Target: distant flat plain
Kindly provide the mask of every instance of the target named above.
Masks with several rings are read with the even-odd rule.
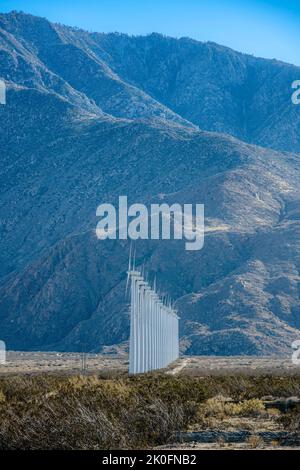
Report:
[[[124,354],[86,354],[84,359],[82,353],[37,352],[18,352],[8,351],[6,359],[6,365],[0,364],[0,375],[13,374],[35,374],[46,373],[79,374],[83,372],[87,374],[101,374],[115,376],[127,374],[128,366],[128,356]],[[169,374],[175,375],[179,374],[196,376],[227,375],[237,374],[254,375],[288,375],[300,374],[300,367],[293,364],[290,357],[279,357],[229,356],[225,357],[221,356],[182,356],[179,360],[169,366],[165,371]]]

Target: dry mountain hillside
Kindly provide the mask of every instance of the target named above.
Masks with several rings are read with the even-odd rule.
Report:
[[[124,295],[129,246],[125,241],[97,241],[95,209],[102,202],[116,202],[119,195],[127,194],[130,202],[158,202],[205,203],[206,237],[204,249],[198,252],[185,252],[183,242],[144,241],[138,244],[138,263],[144,261],[150,276],[156,275],[161,289],[175,298],[181,317],[182,349],[189,354],[290,354],[292,340],[299,339],[300,319],[300,131],[300,108],[291,104],[291,83],[300,77],[300,68],[274,60],[257,59],[212,43],[201,43],[185,38],[178,40],[155,34],[146,37],[93,33],[50,23],[45,19],[14,12],[0,15],[0,76],[7,84],[7,105],[0,107],[1,190],[0,209],[0,336],[10,349],[31,350],[99,351],[105,346],[127,341],[129,332],[128,305]]]

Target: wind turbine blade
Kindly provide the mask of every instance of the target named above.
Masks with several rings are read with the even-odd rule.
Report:
[[[127,296],[128,287],[130,275],[131,268],[131,264],[132,248],[132,241],[130,244],[129,258],[128,263],[128,268],[126,284],[125,296]]]
[[[125,295],[127,298],[127,294],[129,281],[130,276],[129,272],[129,270],[127,275],[126,286]]]
[[[134,248],[133,261],[133,268],[134,272],[136,268],[136,263],[135,265],[136,261],[136,248]]]
[[[142,275],[143,279],[144,277],[144,270],[145,266],[144,265],[144,261],[142,265],[142,271],[141,269]]]
[[[129,257],[128,266],[128,271],[132,270],[131,269],[131,265],[132,249],[132,240],[130,243]]]

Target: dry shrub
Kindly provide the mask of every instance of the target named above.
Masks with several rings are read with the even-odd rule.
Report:
[[[184,431],[196,424],[208,427],[210,420],[235,416],[261,416],[264,412],[262,397],[267,395],[282,396],[300,395],[300,377],[208,377],[168,376],[157,372],[133,377],[123,376],[114,377],[45,375],[4,377],[0,378],[0,449],[94,449],[139,448],[152,447],[173,441],[180,431]],[[300,430],[300,412],[295,410],[285,418],[288,429]],[[222,396],[231,398],[226,400]]]
[[[228,414],[231,414],[230,413],[234,416],[255,417],[259,416],[264,415],[266,414],[265,407],[262,401],[258,399],[249,399],[251,400],[246,400],[237,404],[228,404]]]
[[[202,417],[206,418],[215,417],[213,418],[224,419],[230,417],[240,416],[243,417],[256,417],[261,416],[266,414],[265,408],[263,402],[257,399],[246,400],[241,402],[236,403],[229,401],[223,399],[219,397],[215,397],[208,400],[201,406],[200,404],[199,413]]]
[[[281,416],[280,421],[283,425],[286,428],[291,432],[293,432],[300,433],[300,405],[298,405],[298,406],[291,410],[287,413]]]
[[[281,397],[300,396],[300,374],[296,374],[289,376],[254,376],[238,375],[214,377],[207,377],[205,381],[209,393],[212,397],[218,394],[225,396],[229,396],[236,401],[249,400],[253,398],[261,399],[263,397],[270,395],[274,397]]]
[[[0,449],[93,449],[138,448],[163,444],[174,438],[177,433],[186,428],[196,416],[199,404],[206,396],[200,381],[188,379],[151,375],[122,379],[104,380],[94,376],[88,377],[58,377],[45,375],[36,377],[14,377],[1,379],[1,389],[6,399],[5,403],[0,401]]]
[[[264,443],[262,439],[262,438],[256,435],[251,435],[247,440],[247,444],[249,448],[254,449],[259,448],[257,447],[261,447],[265,444]]]
[[[6,400],[6,398],[2,390],[0,390],[0,404],[5,402]]]

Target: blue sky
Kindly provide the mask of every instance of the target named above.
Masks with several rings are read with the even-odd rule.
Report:
[[[241,51],[263,57],[280,59],[289,62],[300,65],[300,0],[243,0],[239,1],[235,0],[14,0],[1,0],[0,5],[0,11],[5,12],[15,9],[46,17],[50,20],[81,27],[88,30],[106,32],[117,31],[132,34],[147,34],[153,31],[176,37],[188,36],[200,40],[207,40],[214,41]]]

